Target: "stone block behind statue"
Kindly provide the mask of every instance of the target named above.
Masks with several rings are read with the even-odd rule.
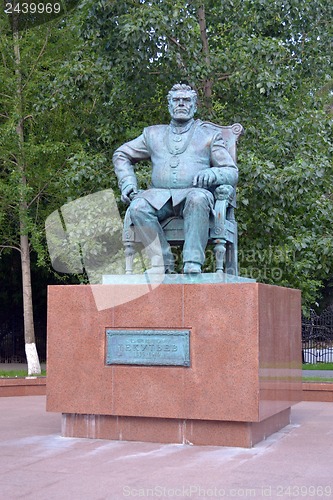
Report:
[[[184,242],[183,251],[184,273],[200,273],[204,262],[210,226],[214,223],[214,193],[217,187],[225,186],[227,195],[234,191],[238,177],[238,169],[225,144],[219,126],[199,120],[193,120],[196,111],[197,94],[186,84],[175,84],[167,95],[171,120],[170,125],[156,125],[145,128],[141,136],[124,144],[115,151],[113,161],[123,201],[129,204],[129,216],[150,258],[153,271],[170,273],[174,271],[174,258],[161,224],[166,219],[173,216],[181,216],[184,221]],[[150,160],[152,165],[151,182],[150,188],[144,191],[138,189],[137,180],[134,169],[135,164],[143,160]]]

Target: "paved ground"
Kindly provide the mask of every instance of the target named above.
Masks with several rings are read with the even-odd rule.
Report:
[[[292,408],[292,424],[251,449],[219,447],[206,447],[106,441],[100,440],[64,438],[60,436],[61,418],[59,414],[45,413],[45,396],[0,398],[0,498],[8,500],[24,499],[31,500],[112,500],[128,498],[246,498],[301,498],[305,499],[324,498],[333,498],[333,403],[302,402]]]
[[[333,370],[302,370],[302,376],[305,377],[311,377],[332,378],[333,380]]]

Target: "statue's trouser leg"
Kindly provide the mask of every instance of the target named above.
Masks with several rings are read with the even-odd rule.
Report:
[[[195,262],[203,265],[205,258],[205,251],[207,244],[209,231],[210,201],[207,195],[201,191],[193,189],[187,196],[185,202],[183,210],[185,240],[183,250],[183,259],[184,263],[189,262]]]
[[[135,227],[140,239],[146,250],[149,258],[151,259],[153,265],[160,266],[164,265],[170,269],[172,269],[174,265],[174,260],[169,243],[166,238],[159,222],[175,214],[174,213],[171,202],[169,202],[159,210],[155,209],[148,201],[142,198],[135,198],[129,206],[131,219]]]

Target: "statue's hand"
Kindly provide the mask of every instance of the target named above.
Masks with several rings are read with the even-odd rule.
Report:
[[[199,172],[194,178],[193,182],[193,186],[203,188],[207,188],[217,183],[217,177],[215,173],[209,168],[208,168],[204,170]]]
[[[125,203],[130,204],[131,200],[135,194],[137,194],[138,191],[136,186],[129,184],[131,185],[127,185],[122,191],[121,196],[121,200]]]

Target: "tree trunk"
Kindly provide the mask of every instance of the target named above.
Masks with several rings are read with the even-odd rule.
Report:
[[[197,14],[199,23],[201,40],[202,44],[202,48],[208,73],[210,72],[210,57],[208,40],[207,33],[206,23],[205,6],[201,5],[198,9]],[[211,107],[212,87],[212,81],[210,77],[205,79],[204,86],[204,92],[206,104],[209,109]]]
[[[20,174],[20,193],[19,208],[20,230],[20,246],[22,277],[23,303],[24,330],[25,342],[25,349],[28,366],[28,375],[40,374],[41,370],[35,342],[31,278],[31,268],[29,244],[27,224],[28,216],[28,206],[26,198],[26,186],[27,182],[26,178],[24,156],[24,123],[23,110],[22,79],[20,53],[20,43],[18,21],[17,15],[13,14],[13,42],[15,61],[16,93],[18,118],[18,123],[16,129],[18,140],[17,167]],[[13,9],[17,3],[14,1]]]
[[[25,349],[28,367],[28,375],[39,374],[41,373],[41,369],[35,341],[33,310],[30,262],[30,256],[28,236],[21,233],[20,241],[21,245],[21,260],[22,278],[23,300],[24,325]]]

